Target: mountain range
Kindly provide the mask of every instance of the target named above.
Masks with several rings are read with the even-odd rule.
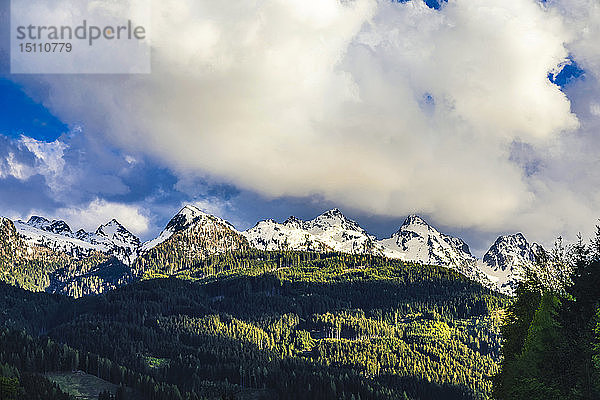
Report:
[[[19,220],[14,222],[16,229],[28,244],[46,247],[52,250],[63,252],[75,258],[85,257],[96,251],[114,256],[125,264],[130,265],[135,259],[141,244],[139,238],[132,234],[115,219],[113,219],[107,223],[98,227],[94,233],[88,232],[81,229],[74,233],[66,222],[59,220],[49,220],[43,217],[33,216],[26,222]]]
[[[282,223],[270,219],[258,222],[253,228],[239,232],[227,221],[204,212],[192,205],[187,205],[176,214],[156,238],[143,243],[115,219],[97,228],[95,232],[73,231],[66,222],[33,215],[27,222],[3,219],[0,246],[3,261],[14,268],[38,265],[41,259],[51,260],[50,266],[44,265],[44,271],[33,285],[34,289],[65,293],[76,297],[113,288],[150,273],[166,275],[181,273],[203,261],[207,256],[234,251],[248,251],[252,249],[271,251],[291,251],[336,252],[382,256],[410,262],[442,266],[453,269],[467,277],[503,293],[512,294],[525,269],[535,267],[537,257],[545,251],[540,245],[528,242],[521,233],[499,237],[480,260],[471,254],[469,247],[463,240],[440,232],[417,215],[409,215],[399,229],[388,238],[379,240],[336,209],[329,210],[311,220],[305,221],[292,216]]]

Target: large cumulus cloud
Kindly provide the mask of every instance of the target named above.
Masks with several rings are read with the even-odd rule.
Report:
[[[562,1],[543,3],[532,0],[451,0],[439,10],[432,10],[419,0],[402,3],[370,0],[277,0],[229,2],[173,1],[154,2],[152,31],[153,73],[146,76],[47,76],[48,93],[43,102],[65,121],[84,124],[87,130],[104,135],[125,148],[153,155],[180,173],[206,176],[272,197],[314,195],[360,212],[394,217],[422,211],[443,225],[487,231],[522,230],[546,241],[562,232],[573,232],[596,217],[600,194],[581,195],[581,189],[598,182],[598,172],[584,175],[554,167],[571,165],[563,146],[586,153],[578,136],[600,113],[574,114],[571,100],[584,95],[575,89],[570,98],[546,78],[572,56],[594,75],[598,70],[598,51],[593,32],[598,26],[598,14],[582,12],[594,2]],[[571,218],[555,218],[567,209],[573,214]],[[587,25],[589,34],[578,33],[582,23]],[[574,168],[589,168],[588,164],[576,163]]]

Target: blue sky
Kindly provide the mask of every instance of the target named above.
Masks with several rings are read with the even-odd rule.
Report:
[[[593,32],[600,24],[593,12],[586,20],[572,9],[589,6],[584,2],[558,1],[542,8],[527,0],[512,0],[502,4],[486,0],[478,10],[461,1],[442,3],[361,1],[352,9],[330,0],[306,2],[301,10],[276,1],[264,3],[256,41],[242,45],[226,32],[230,26],[253,27],[252,4],[243,13],[207,3],[200,15],[193,2],[181,2],[173,20],[160,20],[154,29],[165,29],[173,22],[201,39],[181,42],[177,53],[167,46],[177,35],[154,41],[153,73],[148,76],[58,75],[12,75],[6,72],[6,42],[0,48],[0,155],[0,213],[15,219],[37,214],[66,219],[75,228],[91,229],[115,216],[144,239],[152,239],[183,204],[194,203],[245,230],[264,217],[282,220],[292,215],[307,219],[335,206],[379,238],[391,235],[409,213],[421,214],[440,230],[463,237],[479,254],[500,234],[522,231],[531,239],[547,244],[558,235],[569,237],[592,229],[600,200],[600,176],[591,170],[597,165],[596,144],[600,115],[597,52],[590,39],[572,32],[585,23]],[[519,43],[524,31],[534,38],[528,49]],[[511,17],[493,21],[493,17],[507,12]],[[484,21],[500,24],[491,31]],[[480,37],[488,40],[479,51]]]
[[[68,126],[53,115],[41,104],[35,101],[23,92],[21,86],[11,81],[9,76],[5,76],[0,82],[0,106],[3,111],[0,117],[0,129],[6,136],[17,138],[22,134],[30,133],[35,139],[46,141],[54,141],[64,133],[68,132]]]

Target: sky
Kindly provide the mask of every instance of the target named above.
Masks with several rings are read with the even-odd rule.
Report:
[[[73,228],[92,230],[114,217],[143,239],[153,239],[183,204],[191,203],[230,221],[239,229],[247,229],[262,219],[311,218],[335,206],[378,238],[389,237],[410,213],[421,215],[441,231],[462,237],[479,257],[498,235],[522,232],[531,240],[550,246],[558,235],[573,241],[577,232],[589,237],[600,215],[600,4],[595,0],[456,0],[444,1],[332,0],[277,0],[226,2],[207,0],[169,0],[152,3],[152,74],[127,75],[10,75],[8,65],[9,1],[1,0],[0,16],[0,96],[0,214],[15,219],[38,215],[66,220]]]

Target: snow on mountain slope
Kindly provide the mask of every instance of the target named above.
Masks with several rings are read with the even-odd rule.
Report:
[[[242,235],[229,223],[222,219],[206,213],[193,206],[187,205],[171,219],[165,228],[157,238],[145,243],[142,248],[138,257],[131,268],[135,276],[141,276],[148,273],[152,274],[156,273],[170,275],[185,272],[195,267],[212,255],[232,251],[241,251],[248,250],[250,246],[246,238]]]
[[[257,223],[254,227],[242,233],[248,240],[252,246],[258,249],[271,251],[289,249],[309,251],[322,251],[330,249],[318,241],[318,239],[303,229],[301,225],[304,221],[289,220],[281,224],[271,219],[268,219]]]
[[[511,270],[520,265],[535,263],[536,257],[531,247],[521,232],[513,235],[500,236],[485,254],[483,258],[483,262],[495,270]]]
[[[529,268],[536,268],[536,261],[539,255],[543,254],[545,251],[541,246],[535,243],[530,244],[521,232],[511,235],[500,236],[484,255],[481,264],[481,268],[495,283],[498,289],[503,292],[509,294],[513,293],[518,283],[523,277],[525,270]]]
[[[500,237],[487,253],[483,260],[479,260],[471,254],[469,247],[462,239],[441,233],[416,214],[408,216],[398,231],[386,239],[378,240],[363,229],[354,221],[346,217],[337,208],[327,211],[311,220],[305,221],[292,216],[282,223],[269,219],[258,222],[255,226],[243,232],[238,232],[227,221],[205,213],[193,206],[188,205],[175,215],[158,237],[141,245],[141,255],[169,239],[178,232],[186,231],[186,237],[180,238],[180,244],[187,248],[184,258],[191,260],[200,253],[210,251],[208,247],[213,246],[212,253],[243,247],[238,235],[243,235],[251,246],[260,250],[334,251],[356,254],[366,254],[381,255],[402,260],[451,268],[468,277],[496,290],[511,294],[522,275],[521,265],[533,265],[537,251],[542,252],[541,246],[535,244],[529,245],[522,234]],[[209,238],[216,229],[220,235],[229,237],[226,242],[216,237]]]
[[[389,238],[376,242],[385,249],[384,253],[387,257],[433,265],[437,265],[450,267],[473,279],[483,282],[487,281],[486,277],[477,267],[477,260],[470,252],[468,245],[463,240],[439,232],[420,217],[416,215],[409,215],[398,231]]]
[[[89,256],[94,251],[106,252],[108,250],[105,246],[96,245],[78,238],[72,233],[70,229],[61,229],[58,234],[50,228],[56,222],[60,222],[64,223],[64,221],[53,221],[52,223],[44,224],[40,223],[42,218],[40,217],[32,217],[27,223],[20,220],[14,222],[15,228],[20,235],[28,244],[45,247],[58,252],[63,252],[75,258],[80,258]]]
[[[311,220],[305,221],[291,216],[282,224],[271,219],[258,222],[254,227],[240,233],[227,221],[206,213],[191,205],[186,205],[172,218],[157,238],[143,243],[114,219],[101,226],[93,233],[82,230],[75,232],[63,221],[34,216],[26,222],[14,221],[15,230],[27,244],[65,253],[77,259],[85,258],[96,252],[114,256],[138,272],[159,267],[157,262],[171,264],[172,270],[181,270],[208,255],[231,250],[242,250],[250,246],[262,250],[336,251],[354,254],[370,254],[451,268],[472,279],[507,294],[513,293],[526,268],[535,268],[536,254],[544,252],[540,245],[528,243],[521,233],[499,237],[480,261],[470,253],[468,245],[461,239],[441,233],[416,214],[407,217],[401,227],[390,238],[378,240],[337,209],[327,211]]]
[[[43,217],[36,216],[32,216],[27,223],[29,225],[35,228],[49,232],[57,234],[63,234],[68,235],[72,233],[70,228],[67,223],[61,220],[56,220],[50,221]]]
[[[100,226],[96,231],[94,235],[90,235],[90,242],[93,243],[106,246],[109,249],[108,252],[115,256],[129,266],[134,261],[137,256],[141,243],[139,239],[119,223],[116,219],[113,219],[106,224]]]
[[[170,220],[165,228],[158,237],[142,244],[141,251],[147,251],[153,248],[167,240],[175,233],[185,230],[194,225],[200,223],[211,221],[223,224],[232,230],[237,232],[233,226],[227,221],[220,218],[204,212],[198,208],[192,205],[186,205]]]
[[[337,209],[332,209],[307,222],[292,216],[283,223],[278,223],[272,219],[261,221],[252,228],[242,233],[248,240],[253,247],[263,250],[281,250],[286,249],[308,251],[336,251],[350,253],[365,253],[382,254],[384,249],[375,245],[375,237],[369,234],[355,222],[347,218]]]
[[[28,244],[46,247],[54,251],[63,252],[77,259],[87,257],[95,252],[100,252],[113,255],[126,264],[130,264],[135,258],[140,244],[139,239],[128,231],[114,219],[108,223],[99,227],[95,233],[86,232],[82,229],[74,233],[64,221],[56,220],[50,221],[44,217],[32,216],[27,222],[19,221],[14,222],[15,228],[20,235]]]
[[[337,208],[324,213],[309,221],[304,221],[292,216],[282,224],[272,220],[262,221],[243,233],[253,247],[263,250],[275,250],[288,249],[306,251],[324,251],[331,250],[350,253],[382,255],[392,258],[453,268],[464,275],[490,286],[491,282],[477,266],[477,260],[470,252],[468,245],[460,239],[439,232],[418,216],[414,215],[409,216],[397,232],[387,239],[379,240],[369,234],[355,222],[347,218]]]

